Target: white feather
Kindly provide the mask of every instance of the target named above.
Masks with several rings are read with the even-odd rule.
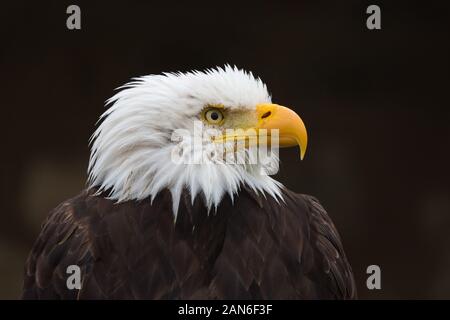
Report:
[[[239,191],[241,185],[246,185],[257,193],[270,195],[276,199],[282,199],[280,190],[281,184],[267,175],[260,173],[265,170],[263,165],[235,164],[228,164],[216,159],[206,163],[197,164],[175,163],[171,160],[173,149],[178,143],[171,140],[172,133],[178,129],[184,129],[191,134],[182,137],[184,142],[179,151],[184,157],[195,152],[189,139],[193,139],[193,126],[203,108],[210,104],[220,104],[232,109],[254,109],[258,103],[271,103],[271,98],[264,83],[250,73],[226,65],[224,68],[210,69],[204,72],[195,71],[186,73],[142,76],[124,86],[121,91],[108,100],[110,107],[101,117],[101,122],[91,139],[91,154],[88,171],[90,187],[98,187],[100,191],[110,190],[109,198],[119,202],[143,199],[149,197],[153,200],[162,189],[170,189],[173,201],[173,212],[176,219],[181,193],[186,190],[190,192],[192,201],[201,193],[207,208],[217,207],[225,194],[229,194],[233,198]],[[208,139],[203,139],[201,146],[203,151],[209,148],[215,148]],[[272,160],[278,164],[278,157],[273,155]]]

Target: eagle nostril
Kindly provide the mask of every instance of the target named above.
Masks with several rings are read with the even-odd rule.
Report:
[[[263,119],[269,117],[271,115],[271,111],[269,111],[265,113],[260,117]]]

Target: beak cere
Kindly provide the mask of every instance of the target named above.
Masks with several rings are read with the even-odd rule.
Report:
[[[272,129],[279,129],[279,147],[285,147],[300,146],[300,157],[303,161],[307,146],[307,133],[306,128],[302,120],[293,110],[276,104],[260,104],[256,106],[258,121],[257,130],[266,129],[269,136]]]

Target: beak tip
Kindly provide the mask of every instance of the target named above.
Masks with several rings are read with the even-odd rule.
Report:
[[[299,149],[300,147],[300,160],[304,160],[304,159],[306,152],[306,143],[303,143],[299,141],[298,144]]]
[[[306,142],[304,143],[299,143],[300,153],[300,159],[303,160],[304,160],[304,159],[306,152],[306,148],[307,150],[306,146],[307,146]]]
[[[300,160],[304,160],[305,154],[306,153],[302,150],[301,149],[300,156]]]

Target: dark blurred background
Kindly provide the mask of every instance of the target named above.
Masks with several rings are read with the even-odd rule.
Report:
[[[305,121],[310,135],[309,149],[305,161],[299,162],[297,150],[283,150],[279,180],[293,190],[318,196],[340,231],[349,260],[352,264],[361,298],[450,298],[450,199],[449,8],[445,1],[370,1],[317,1],[275,2],[227,2],[215,3],[137,2],[99,3],[72,1],[2,3],[0,13],[0,57],[2,124],[0,247],[0,298],[19,298],[24,262],[47,213],[60,202],[76,194],[85,186],[87,162],[89,154],[88,141],[98,117],[104,110],[104,101],[113,94],[113,90],[134,76],[169,71],[200,69],[230,63],[252,71],[266,82],[277,103],[293,107]],[[366,267],[372,264],[380,265],[382,273],[382,290],[369,291],[366,287]],[[366,8],[370,3],[381,6],[382,30],[370,31],[366,28]],[[66,29],[66,7],[74,3],[81,7],[82,28],[79,32]]]

